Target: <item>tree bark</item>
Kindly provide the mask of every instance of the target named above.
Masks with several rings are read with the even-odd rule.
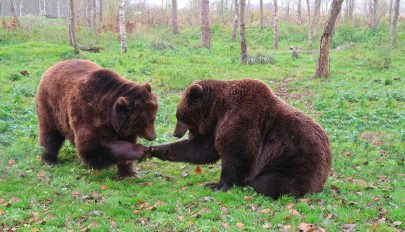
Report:
[[[277,0],[273,0],[273,23],[274,33],[273,46],[276,50],[278,47],[278,33],[279,27],[278,23],[279,23],[278,15],[278,11]]]
[[[211,40],[211,31],[209,19],[209,0],[200,0],[201,6],[201,45],[207,48],[210,48]]]
[[[320,13],[321,5],[321,0],[315,0],[314,12],[313,13],[312,18],[311,22],[312,20],[312,31],[313,33],[316,26],[319,22]]]
[[[19,15],[20,17],[23,16],[23,0],[20,0],[19,11]]]
[[[319,56],[318,61],[316,75],[318,77],[325,77],[329,76],[330,71],[329,68],[329,47],[335,23],[338,16],[340,12],[343,1],[344,0],[333,0],[329,13],[320,42]]]
[[[372,1],[371,4],[371,11],[372,9],[371,16],[371,27],[374,28],[378,25],[378,14],[377,16],[378,10],[378,0],[370,0]]]
[[[177,34],[179,33],[178,25],[177,20],[177,0],[172,0],[172,33],[176,35]]]
[[[57,16],[60,17],[61,17],[60,3],[60,0],[57,0]]]
[[[238,0],[234,0],[235,9],[235,13],[233,21],[232,30],[232,41],[235,41],[236,39],[236,35],[238,23],[239,13]]]
[[[103,0],[99,0],[99,25],[102,25],[103,17]]]
[[[393,5],[393,1],[395,0],[390,0],[389,9],[389,20],[390,24],[392,21],[392,17]]]
[[[308,46],[311,50],[312,48],[313,34],[313,30],[311,18],[310,5],[309,0],[306,0],[307,6],[307,12],[308,34]]]
[[[38,0],[38,16],[40,16],[42,14],[41,1],[42,0]]]
[[[46,5],[46,0],[43,0],[43,14],[46,15],[47,14]]]
[[[91,26],[92,30],[96,30],[96,0],[91,0]]]
[[[396,46],[397,36],[397,24],[399,15],[400,7],[400,0],[395,0],[395,5],[393,10],[393,14],[391,24],[390,30],[391,38],[391,44],[394,46]]]
[[[17,19],[17,16],[14,3],[14,0],[10,0],[10,4],[11,16],[16,19]]]
[[[245,34],[245,10],[246,4],[245,0],[240,0],[240,44],[241,48],[240,55],[240,60],[241,64],[246,64],[247,62],[247,48]]]
[[[74,50],[74,54],[78,54],[79,52],[79,50],[76,38],[75,27],[75,17],[74,4],[73,0],[69,0],[70,16],[70,22],[69,26],[70,30],[70,40],[73,46]]]
[[[301,4],[302,0],[298,0],[298,4],[297,15],[297,19],[299,23],[302,23],[302,17],[301,8]]]
[[[261,31],[264,27],[264,22],[263,7],[263,0],[260,0],[260,29]]]
[[[125,19],[126,7],[126,0],[121,0],[121,3],[119,7],[119,26],[121,42],[121,50],[124,54],[125,53],[127,52],[126,33],[126,23]]]

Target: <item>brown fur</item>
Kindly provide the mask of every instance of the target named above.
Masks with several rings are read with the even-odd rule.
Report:
[[[117,163],[119,174],[124,176],[133,174],[131,166],[133,160],[143,159],[145,155],[143,146],[136,144],[137,136],[152,140],[156,137],[154,123],[158,106],[156,97],[152,92],[149,84],[138,85],[121,77],[114,72],[103,68],[90,61],[84,60],[68,60],[56,64],[45,72],[38,88],[36,99],[39,124],[39,131],[40,143],[45,149],[42,158],[46,163],[56,163],[58,151],[66,138],[77,147],[79,156],[90,166],[97,169],[105,168]]]
[[[213,189],[227,190],[233,185],[250,185],[258,192],[276,198],[284,194],[290,194],[298,197],[308,193],[318,192],[322,190],[331,169],[331,149],[329,140],[325,131],[307,115],[289,105],[276,96],[265,84],[256,80],[247,79],[236,81],[221,81],[209,80],[197,82],[186,89],[177,108],[177,123],[174,136],[181,137],[189,130],[189,139],[171,144],[151,147],[151,155],[166,160],[196,163],[211,163],[221,159],[223,164],[219,183],[207,184]]]

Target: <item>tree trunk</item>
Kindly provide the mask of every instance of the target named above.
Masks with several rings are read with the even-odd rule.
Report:
[[[278,11],[277,0],[273,0],[273,21],[274,35],[273,46],[276,50],[278,47],[278,31],[279,27],[278,23],[279,23],[278,15]]]
[[[96,0],[90,0],[92,1],[91,8],[91,28],[94,30],[96,30]]]
[[[41,1],[42,0],[38,0],[38,16],[40,16],[42,14]]]
[[[312,48],[313,32],[313,30],[311,18],[310,5],[309,0],[306,0],[307,6],[307,12],[308,34],[308,46],[311,50]]]
[[[77,43],[75,29],[75,18],[74,5],[73,0],[69,0],[70,16],[70,22],[69,26],[70,30],[70,40],[72,44],[74,49],[74,53],[77,54],[79,53],[78,45]]]
[[[355,7],[354,2],[356,0],[348,0],[349,3],[348,20],[349,21],[351,22],[353,19],[354,5]]]
[[[61,17],[60,3],[60,0],[57,0],[57,16],[60,17]]]
[[[14,0],[10,0],[10,4],[11,16],[16,19],[17,19],[17,15],[15,9]]]
[[[245,34],[245,10],[246,4],[245,0],[240,0],[240,47],[241,45],[240,60],[241,64],[246,64],[247,62],[247,48]]]
[[[333,0],[329,13],[320,42],[320,45],[318,62],[316,74],[317,77],[325,77],[329,76],[329,47],[335,23],[341,9],[342,4],[344,0]]]
[[[177,34],[179,33],[178,25],[177,20],[177,0],[172,0],[172,33],[176,35]]]
[[[46,0],[43,0],[43,14],[46,15],[47,14],[46,7]]]
[[[392,21],[392,17],[393,5],[393,1],[395,0],[390,0],[389,9],[389,20],[390,24]]]
[[[99,25],[102,25],[103,17],[103,0],[99,0]]]
[[[126,33],[126,23],[125,19],[126,7],[126,0],[121,0],[121,3],[119,7],[119,27],[121,42],[121,50],[124,54],[125,53],[127,52]]]
[[[23,16],[23,0],[20,0],[19,11],[19,15],[20,17]]]
[[[378,0],[370,0],[372,1],[371,4],[371,10],[372,8],[371,17],[371,27],[374,28],[378,25],[378,14],[377,16],[378,10]]]
[[[320,13],[321,5],[321,0],[315,0],[314,12],[313,13],[312,18],[311,22],[312,20],[312,31],[313,33],[316,26],[319,22]]]
[[[290,12],[289,14],[290,8],[290,0],[287,0],[286,13],[286,20],[288,21],[289,16]]]
[[[260,0],[260,29],[261,31],[264,27],[264,22],[263,7],[263,0]]]
[[[301,1],[303,0],[298,0],[298,4],[297,15],[297,19],[299,23],[302,23],[302,19],[301,8]]]
[[[200,0],[201,6],[201,45],[207,48],[210,48],[211,40],[211,30],[209,20],[209,0]]]
[[[239,13],[238,0],[234,0],[235,10],[235,15],[233,20],[232,31],[232,41],[235,41],[236,39],[237,26],[238,24]]]
[[[400,7],[400,0],[395,0],[395,6],[394,6],[392,18],[390,30],[391,38],[391,44],[394,46],[396,46],[397,34],[397,24],[399,15]]]

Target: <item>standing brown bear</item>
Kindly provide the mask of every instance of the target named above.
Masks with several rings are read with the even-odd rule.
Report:
[[[147,84],[138,85],[121,77],[113,71],[105,69],[90,61],[84,60],[68,60],[56,64],[45,72],[37,91],[36,101],[39,124],[39,135],[40,143],[45,149],[41,159],[47,163],[56,163],[59,150],[66,138],[77,147],[79,155],[85,163],[96,169],[101,169],[116,164],[119,176],[127,176],[135,174],[132,169],[132,161],[143,159],[145,147],[136,143],[137,136],[153,141],[156,137],[154,123],[158,106],[156,97],[151,91],[151,86]]]
[[[215,162],[221,159],[222,163],[221,177],[219,183],[213,183],[206,185],[214,190],[227,190],[233,185],[250,185],[258,192],[269,196],[275,199],[285,194],[290,194],[297,197],[310,193],[318,192],[322,190],[331,169],[331,149],[329,140],[325,131],[307,115],[289,105],[273,94],[271,90],[263,83],[256,80],[247,79],[236,81],[223,81],[209,80],[196,82],[186,89],[178,105],[176,114],[177,120],[174,136],[180,138],[189,130],[189,139],[165,145],[151,147],[149,152],[155,157],[165,160],[202,164]]]

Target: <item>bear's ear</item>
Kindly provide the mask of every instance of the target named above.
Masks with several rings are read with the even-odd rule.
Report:
[[[144,83],[143,85],[150,94],[151,92],[151,85],[148,83]]]
[[[114,107],[117,113],[118,112],[124,112],[128,110],[129,103],[127,99],[126,98],[121,96],[121,97],[118,98],[116,102]]]
[[[203,93],[203,89],[201,85],[197,84],[194,84],[190,87],[189,92],[189,93],[188,97],[190,101],[192,101],[200,98],[201,96],[202,98]]]

